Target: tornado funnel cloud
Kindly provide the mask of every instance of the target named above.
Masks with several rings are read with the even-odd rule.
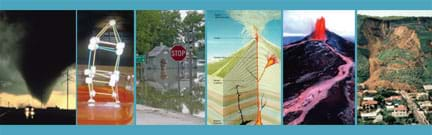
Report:
[[[7,11],[2,13],[5,19],[0,18],[0,29],[1,33],[0,40],[0,71],[0,80],[21,81],[11,85],[15,87],[25,88],[32,97],[40,101],[41,103],[46,104],[52,92],[53,85],[67,67],[75,63],[75,12],[71,11],[58,11],[54,12],[46,11]],[[7,20],[8,24],[4,24],[3,20]]]

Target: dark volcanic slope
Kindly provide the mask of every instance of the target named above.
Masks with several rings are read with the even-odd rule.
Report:
[[[338,56],[329,49],[323,45],[321,41],[308,40],[310,36],[308,36],[303,39],[285,46],[302,43],[303,45],[294,46],[284,50],[284,89],[291,89],[288,91],[284,91],[284,98],[293,96],[303,87],[307,87],[324,79],[328,79],[336,75],[338,71],[337,68],[340,65],[344,63]],[[354,61],[354,43],[343,38],[330,31],[326,31],[328,39],[326,43],[330,45],[334,48],[340,53],[351,58]]]
[[[322,80],[324,80],[334,77],[338,72],[337,67],[344,63],[338,56],[320,43],[316,41],[308,41],[303,45],[295,46],[291,48],[284,50],[284,90],[284,97],[293,97],[303,89],[312,85]]]
[[[308,88],[321,82],[334,78],[341,71],[337,68],[346,63],[338,54],[348,57],[354,62],[354,43],[350,42],[330,31],[326,31],[326,40],[312,40],[311,36],[307,36],[302,40],[284,46],[284,103],[288,101],[294,101]],[[353,101],[354,87],[354,77],[353,70],[349,70],[349,76],[334,84],[328,91],[328,96],[320,101],[311,109],[307,112],[298,111],[298,112],[290,112],[284,116],[284,123],[288,124],[300,116],[300,112],[305,113],[305,117],[300,124],[353,124],[353,117],[351,113],[354,109],[348,100],[346,94],[350,95],[350,101]],[[312,97],[312,100],[318,100],[318,97]],[[335,51],[329,48],[332,47]]]

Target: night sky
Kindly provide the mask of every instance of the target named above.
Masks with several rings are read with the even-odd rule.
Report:
[[[118,31],[121,35],[120,39],[121,38],[126,44],[124,51],[121,57],[120,66],[133,66],[133,55],[134,43],[133,39],[134,35],[134,15],[132,11],[78,11],[78,64],[87,64],[88,60],[88,49],[89,39],[97,34],[108,21],[115,18],[116,22]],[[102,51],[98,51],[96,58],[96,65],[110,65],[114,66],[115,62],[115,54]],[[111,27],[107,32],[112,31]]]

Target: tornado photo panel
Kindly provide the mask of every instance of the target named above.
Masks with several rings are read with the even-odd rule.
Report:
[[[432,121],[432,21],[432,11],[415,10],[407,11],[388,11],[384,10],[376,11],[359,10],[357,18],[357,40],[358,44],[357,49],[358,68],[357,72],[358,76],[357,109],[357,123],[363,125],[429,125]]]
[[[76,118],[76,113],[75,56],[76,46],[75,41],[75,11],[0,11],[0,114],[0,124],[20,124],[18,125],[37,124],[52,125],[75,124]]]
[[[78,54],[77,58],[78,66],[78,124],[109,125],[128,125],[133,124],[134,108],[134,11],[78,11]]]
[[[206,15],[207,39],[207,59],[208,63],[207,76],[208,103],[207,108],[207,124],[212,125],[277,125],[281,124],[281,66],[280,62],[281,56],[281,39],[282,27],[281,11],[277,10],[233,10],[225,11],[220,10],[216,11],[207,11]]]
[[[354,117],[355,69],[354,47],[355,15],[355,11],[316,11],[312,10],[306,11],[294,11],[284,11],[283,24],[283,53],[284,71],[283,76],[284,80],[283,87],[283,122],[286,125],[315,124],[321,125],[328,124],[334,125],[341,124],[354,124]]]
[[[137,92],[137,125],[204,125],[205,123],[205,57],[205,16],[203,10],[145,10],[141,11],[137,11]]]

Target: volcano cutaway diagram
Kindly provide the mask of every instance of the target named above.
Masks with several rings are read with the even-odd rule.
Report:
[[[317,17],[311,33],[304,36],[285,36],[283,50],[284,65],[283,102],[283,123],[288,125],[309,124],[354,124],[354,47],[354,43],[351,41],[326,28],[326,17]],[[290,22],[283,21],[290,26]],[[283,33],[288,33],[285,28]]]
[[[208,11],[207,13],[210,17],[206,21],[208,33],[208,72],[207,86],[208,88],[208,117],[207,122],[211,125],[261,125],[280,124],[280,103],[281,80],[280,47],[278,44],[282,42],[280,37],[281,29],[281,11]]]
[[[75,11],[0,11],[0,97],[0,124],[75,124],[75,110],[76,106],[75,85]]]

